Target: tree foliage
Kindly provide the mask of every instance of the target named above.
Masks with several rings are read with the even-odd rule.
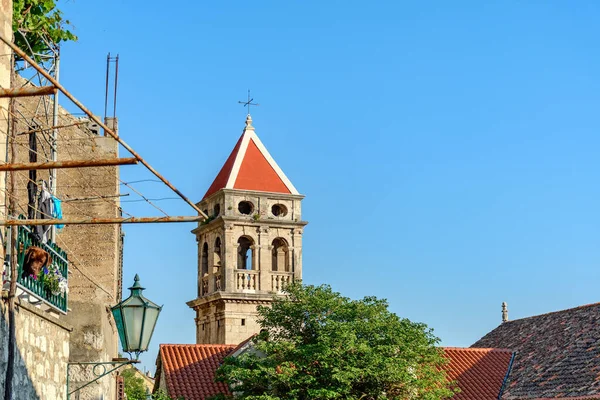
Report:
[[[146,400],[146,387],[143,378],[136,376],[135,369],[131,368],[127,368],[121,372],[122,378],[123,376],[125,393],[128,400]]]
[[[182,397],[177,398],[179,399],[174,399],[168,396],[165,392],[160,390],[156,393],[152,395],[152,400],[186,400]]]
[[[68,20],[64,20],[62,12],[57,9],[57,5],[55,0],[13,0],[13,23],[14,41],[17,46],[28,54],[34,57],[35,61],[40,61],[39,54],[47,54],[56,49],[59,44],[64,41],[76,41],[77,37],[66,27],[71,24]]]
[[[352,300],[332,291],[329,286],[307,286],[293,284],[287,287],[288,298],[276,298],[271,307],[259,307],[258,312],[262,332],[254,338],[252,349],[236,357],[227,357],[217,372],[217,380],[227,383],[239,399],[260,400],[295,399],[299,400],[320,399],[351,399],[372,400],[395,399],[436,400],[451,397],[455,389],[453,384],[448,382],[443,367],[446,361],[437,345],[439,341],[425,325],[400,318],[389,311],[387,301],[369,297],[359,300]],[[228,398],[222,395],[214,398]]]

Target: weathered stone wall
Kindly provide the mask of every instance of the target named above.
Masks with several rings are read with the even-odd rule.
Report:
[[[236,294],[218,292],[204,299],[203,303],[196,307],[196,344],[237,344],[260,331],[260,326],[257,321],[257,305],[270,305],[273,295],[242,293]]]
[[[13,382],[13,393],[15,393],[15,399],[66,399],[66,380],[67,364],[69,357],[69,342],[71,327],[58,319],[26,303],[19,303],[16,308],[15,318],[16,322],[16,341],[17,345],[15,365],[15,374]],[[0,318],[0,372],[0,394],[3,395],[4,389],[4,374],[6,370],[8,339],[5,308],[2,304],[2,318]]]
[[[56,242],[68,255],[70,269],[69,280],[69,313],[60,318],[75,327],[70,338],[70,362],[109,361],[118,355],[118,337],[109,308],[120,300],[121,259],[120,230],[118,225],[68,225],[57,232]],[[63,200],[63,217],[68,218],[110,218],[120,216],[118,167],[88,167],[90,168],[57,169],[57,197]],[[103,136],[85,121],[74,117],[61,108],[58,125],[66,125],[82,122],[82,125],[60,129],[58,133],[57,149],[58,161],[69,160],[85,160],[114,158],[118,156],[118,144],[113,138]],[[16,110],[20,117],[15,125],[17,134],[27,131],[32,122],[42,126],[52,125],[44,110],[51,109],[51,97],[16,98]],[[84,389],[79,396],[81,400],[109,399],[114,397],[116,385],[114,376],[101,379],[100,384]],[[28,172],[18,172],[16,176],[18,210],[20,214],[27,215],[27,192]],[[49,133],[37,133],[38,161],[46,161],[49,157]],[[17,136],[17,162],[28,162],[28,134]],[[75,369],[73,376],[74,387],[89,379],[89,372]],[[38,171],[37,180],[48,180],[48,171]]]

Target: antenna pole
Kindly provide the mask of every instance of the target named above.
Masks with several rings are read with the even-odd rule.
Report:
[[[110,55],[110,51],[107,56],[106,74],[106,78],[105,85],[106,83],[105,94],[105,98],[104,117],[104,121],[106,121],[107,115],[108,100],[109,82],[109,75]]]
[[[113,118],[116,118],[116,114],[117,96],[118,75],[119,69],[119,56],[118,53],[115,59],[115,69],[114,90],[113,111]]]

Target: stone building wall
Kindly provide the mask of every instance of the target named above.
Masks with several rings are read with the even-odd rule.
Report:
[[[69,357],[69,341],[72,328],[57,318],[26,303],[18,303],[15,314],[16,326],[16,338],[17,350],[15,354],[15,374],[13,382],[13,391],[19,399],[66,399],[66,380],[67,364]],[[3,318],[0,318],[0,371],[6,371],[8,339],[5,309],[4,303],[0,307]],[[0,376],[0,395],[4,395],[4,372]]]
[[[119,225],[68,225],[57,231],[56,243],[67,252],[69,261],[69,284],[68,313],[59,317],[74,327],[70,339],[70,362],[109,361],[118,355],[118,340],[116,328],[109,308],[120,301],[120,281],[122,272],[121,257],[121,231]],[[57,197],[63,201],[63,217],[68,218],[111,218],[120,216],[118,167],[88,167],[90,168],[57,169]],[[77,126],[60,129],[58,133],[57,149],[58,161],[118,158],[118,144],[114,139],[105,136],[86,120],[75,118],[60,107],[58,125],[82,124]],[[28,134],[18,135],[27,132],[29,124],[36,122],[42,126],[51,126],[44,109],[51,109],[51,97],[16,98],[16,110],[20,117],[16,123],[17,141],[17,162],[29,162]],[[103,378],[100,384],[84,389],[79,396],[80,400],[110,399],[114,398],[116,387],[114,376]],[[27,170],[16,174],[18,212],[27,216],[27,184],[29,177]],[[48,134],[37,133],[38,161],[46,161],[49,156]],[[74,370],[74,386],[78,386],[89,379],[89,372]],[[48,171],[39,170],[37,174],[37,180],[48,180]]]
[[[67,252],[70,262],[68,314],[59,316],[31,308],[25,303],[18,307],[16,318],[17,352],[15,383],[19,399],[64,399],[66,395],[66,362],[109,361],[118,354],[118,338],[107,308],[120,300],[121,258],[121,229],[114,225],[66,226],[57,236],[57,244]],[[57,195],[61,200],[119,195],[118,167],[66,169],[58,171],[58,186]],[[118,156],[117,141],[102,136],[93,126],[82,125],[60,130],[58,136],[58,160],[109,158]],[[44,110],[52,110],[51,97],[19,98],[15,100],[18,117],[16,128],[18,134],[27,130],[27,123],[36,122],[42,127],[52,126],[52,122]],[[120,214],[118,196],[103,200],[63,202],[63,215],[70,217],[116,217]],[[0,395],[3,395],[6,366],[8,337],[4,301],[0,301]],[[115,391],[115,380],[108,377],[81,394],[80,399],[113,399]],[[0,161],[6,161],[9,99],[0,99]],[[12,0],[0,0],[0,33],[5,37],[12,37]],[[0,87],[10,88],[11,67],[8,46],[0,43]],[[26,215],[28,172],[20,172],[16,174],[18,211]],[[46,161],[49,156],[48,134],[38,133],[38,161]],[[17,162],[28,162],[28,135],[20,135],[17,145]],[[5,174],[0,173],[0,219],[5,216]],[[58,125],[82,122],[61,108]],[[85,381],[91,376],[87,370],[73,377]],[[38,179],[48,179],[48,171],[38,171]],[[0,272],[2,272],[4,254],[0,251]],[[67,324],[75,327],[71,333]]]

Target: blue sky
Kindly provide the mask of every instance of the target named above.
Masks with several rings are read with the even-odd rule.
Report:
[[[118,111],[121,136],[194,201],[200,200],[240,135],[246,112],[236,101],[245,99],[248,87],[261,105],[252,112],[257,133],[298,190],[305,195],[304,279],[307,284],[327,283],[353,299],[371,294],[388,299],[394,313],[430,325],[446,346],[468,346],[501,322],[500,303],[507,300],[512,319],[600,301],[598,236],[600,232],[599,195],[600,59],[598,51],[600,4],[593,1],[462,2],[250,1],[164,3],[114,0],[94,1],[67,1],[60,5],[75,27],[80,42],[63,46],[61,82],[98,115],[103,114],[106,53],[120,54]],[[142,359],[146,367],[153,368],[159,343],[194,343],[194,314],[184,303],[196,297],[196,247],[191,224],[126,226],[125,285],[139,272],[148,297],[165,306],[149,351]],[[165,187],[152,181],[135,184],[148,198],[174,197]],[[191,215],[194,211],[180,200],[159,202],[171,215]],[[153,178],[141,167],[122,167],[122,177],[128,181]],[[127,211],[139,216],[157,214],[145,203],[122,203]]]

